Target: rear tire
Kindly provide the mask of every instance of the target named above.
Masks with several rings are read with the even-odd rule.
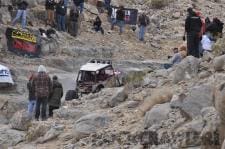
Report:
[[[73,90],[68,90],[66,94],[65,99],[66,101],[70,101],[74,99],[78,99],[79,97],[77,91]]]

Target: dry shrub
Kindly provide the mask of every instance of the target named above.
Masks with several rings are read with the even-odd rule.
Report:
[[[147,99],[140,105],[139,109],[141,116],[144,116],[146,112],[150,110],[154,105],[158,104],[162,104],[168,102],[172,99],[173,93],[172,89],[164,87],[163,88],[157,89],[154,90],[151,96]]]

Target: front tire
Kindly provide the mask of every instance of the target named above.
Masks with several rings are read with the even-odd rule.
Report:
[[[78,99],[79,98],[78,93],[77,91],[73,90],[68,90],[66,94],[65,99],[66,101],[70,101],[74,99]]]

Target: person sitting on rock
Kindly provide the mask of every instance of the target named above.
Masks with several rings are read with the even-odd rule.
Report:
[[[53,76],[53,84],[52,91],[50,95],[48,103],[49,107],[49,117],[52,117],[53,115],[53,110],[58,109],[59,109],[59,108],[61,104],[61,99],[63,95],[63,89],[62,84],[58,81],[58,77],[57,76]]]
[[[26,22],[27,12],[28,3],[25,1],[21,1],[23,2],[18,3],[18,10],[15,18],[13,19],[12,24],[14,26],[15,26],[17,22],[21,17],[22,19],[22,24],[21,22],[23,30],[26,26]]]
[[[102,25],[102,22],[99,16],[97,16],[93,24],[93,27],[95,28],[93,28],[96,32],[101,31],[102,34],[104,34],[104,31],[101,25]]]
[[[186,57],[187,53],[187,51],[186,46],[182,46],[178,49],[179,48],[174,48],[173,51],[174,54],[170,60],[170,63],[169,64],[165,64],[164,67],[166,69],[170,68],[171,67],[176,64],[179,64],[182,60],[183,59]]]

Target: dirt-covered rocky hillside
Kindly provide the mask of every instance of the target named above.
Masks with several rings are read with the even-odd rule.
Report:
[[[96,7],[86,2],[85,9],[81,21],[79,35],[75,38],[64,32],[57,32],[53,39],[41,38],[42,52],[40,58],[31,58],[18,56],[8,51],[4,33],[7,27],[11,27],[10,23],[17,10],[14,10],[11,15],[5,6],[0,8],[0,64],[10,67],[16,86],[8,90],[0,90],[0,149],[84,149],[92,149],[96,148],[103,149],[182,149],[220,149],[224,140],[225,128],[224,114],[225,110],[225,97],[224,90],[225,76],[224,72],[225,56],[207,55],[200,59],[189,57],[185,58],[180,64],[169,69],[163,69],[162,64],[168,61],[167,56],[172,54],[172,48],[183,44],[182,38],[184,30],[184,21],[188,7],[194,7],[206,17],[216,17],[225,22],[225,0],[125,0],[111,0],[114,5],[122,4],[129,8],[135,8],[148,14],[150,21],[145,38],[145,42],[140,42],[137,37],[139,30],[133,31],[131,26],[127,26],[123,34],[119,35],[118,27],[112,31],[106,13],[100,14],[106,34],[97,33],[92,30],[92,23],[96,16],[93,14],[97,12]],[[46,121],[37,121],[28,119],[26,111],[28,100],[26,85],[30,71],[37,71],[39,64],[45,65],[50,76],[57,75],[64,88],[64,93],[70,89],[74,89],[77,73],[80,67],[92,58],[112,59],[115,69],[123,73],[126,81],[126,85],[115,88],[106,88],[98,93],[86,95],[77,100],[69,101],[63,101],[60,109],[54,111],[54,116]],[[41,28],[49,28],[44,25],[45,9],[43,0],[29,0],[28,21],[32,21],[33,26],[28,26],[25,30],[35,33]],[[225,36],[216,43],[215,50],[224,50]],[[2,0],[1,5],[13,5],[17,0]],[[21,28],[19,23],[16,27]]]

